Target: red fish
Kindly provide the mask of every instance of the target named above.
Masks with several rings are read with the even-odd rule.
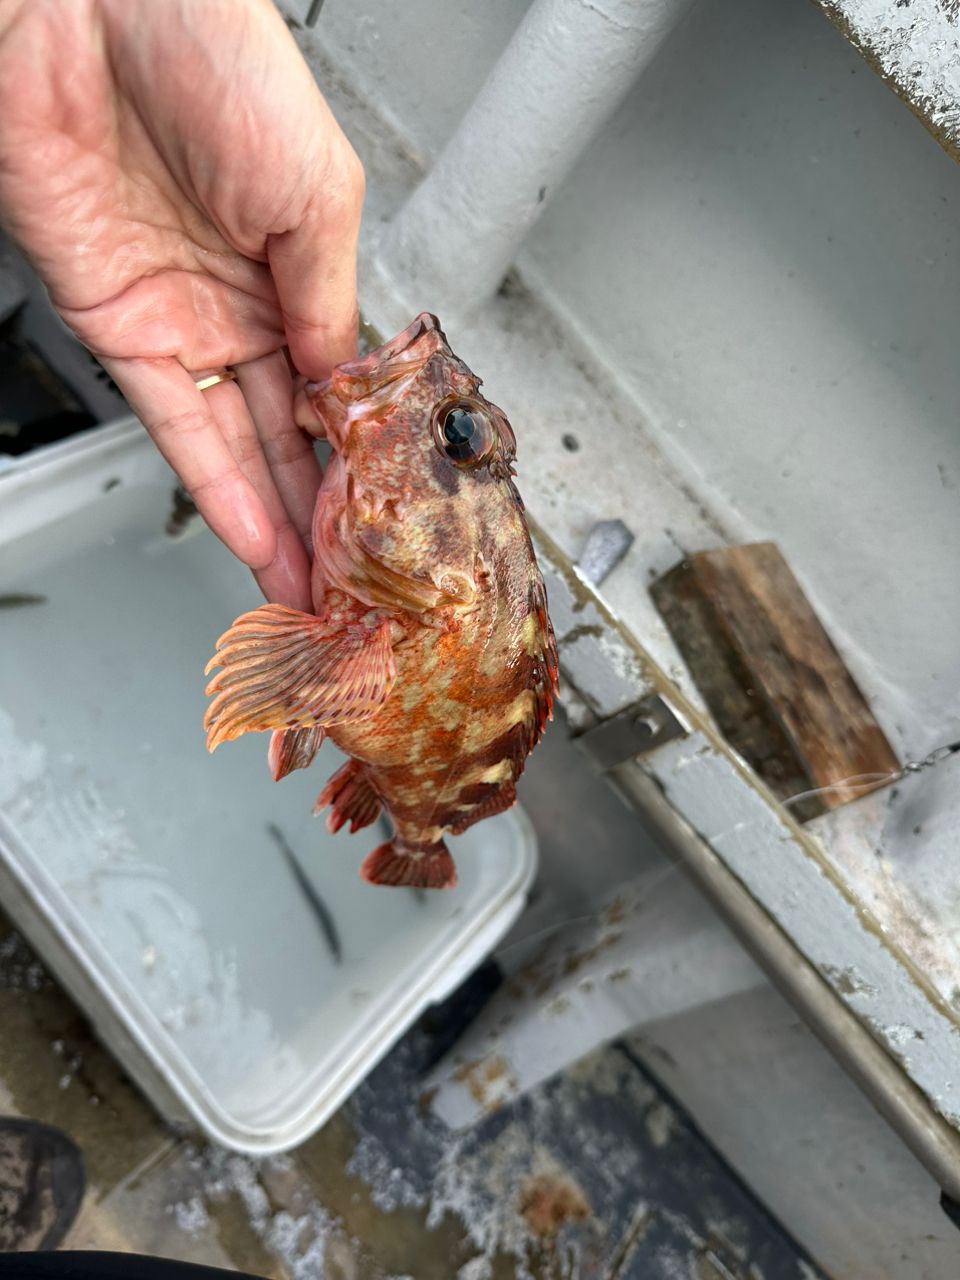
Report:
[[[312,615],[269,604],[244,615],[221,637],[207,670],[220,667],[206,689],[213,697],[205,717],[209,749],[249,731],[273,730],[268,759],[275,779],[310,764],[325,736],[351,757],[321,791],[316,811],[331,805],[328,825],[334,832],[349,821],[351,832],[372,823],[385,808],[395,833],[364,860],[360,875],[375,884],[446,888],[456,885],[456,867],[443,838],[513,805],[524,761],[543,733],[557,685],[557,653],[542,581],[512,475],[516,438],[502,411],[479,394],[480,380],[452,353],[435,317],[424,313],[397,337],[358,361],[342,365],[323,384],[307,384],[297,399],[297,421],[333,446],[313,517]]]

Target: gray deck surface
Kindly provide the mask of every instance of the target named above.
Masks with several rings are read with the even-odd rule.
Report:
[[[132,1089],[94,1038],[87,1023],[4,920],[0,924],[0,1111],[45,1119],[70,1133],[85,1155],[90,1189],[66,1247],[138,1250],[298,1280],[489,1280],[602,1277],[606,1280],[812,1280],[821,1274],[717,1155],[654,1079],[620,1045],[607,1048],[464,1135],[453,1135],[427,1113],[419,1078],[497,979],[491,967],[482,971],[445,1006],[430,1013],[396,1048],[323,1131],[290,1156],[253,1161],[172,1133]]]

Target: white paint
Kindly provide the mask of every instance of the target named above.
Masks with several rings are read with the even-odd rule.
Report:
[[[868,927],[854,900],[827,873],[826,864],[804,846],[762,794],[739,781],[735,766],[716,751],[704,735],[696,733],[686,740],[668,743],[645,761],[646,770],[658,781],[671,805],[709,844],[859,1017],[869,1026],[941,1114],[954,1125],[960,1125],[960,1026],[921,987],[878,930]]]
[[[424,168],[442,149],[480,89],[531,4],[528,0],[439,0],[405,0],[401,6],[394,0],[325,0],[321,22],[312,30],[295,30],[298,41],[314,61],[318,48],[336,49],[336,66],[349,70],[350,83],[386,119],[392,132],[403,139],[404,148]],[[330,87],[342,116],[343,85],[335,67],[323,67],[319,79],[326,92]],[[307,12],[310,0],[281,0],[280,7],[301,23]],[[382,166],[378,166],[378,184],[382,177]]]
[[[847,809],[826,814],[807,825],[818,838],[828,860],[838,873],[846,877],[855,893],[954,1009],[960,1012],[960,884],[956,872],[958,832],[960,828],[960,755],[941,760],[936,766],[906,776],[893,788],[886,788],[860,800]]]
[[[474,1123],[488,1111],[550,1077],[601,1044],[636,1027],[684,1013],[765,984],[762,974],[695,888],[667,865],[625,885],[587,916],[553,935],[545,947],[496,994],[426,1083],[438,1089],[432,1107],[455,1129]]]
[[[522,240],[557,187],[639,74],[655,57],[663,41],[686,7],[682,0],[535,0],[428,176],[393,221],[380,248],[380,265],[410,303],[458,319],[477,307],[498,287]]]
[[[899,751],[912,759],[957,736],[960,723],[960,596],[955,587],[960,548],[960,362],[956,357],[957,299],[960,295],[960,170],[814,7],[791,0],[737,0],[731,5],[702,5],[676,33],[587,152],[526,242],[518,265],[636,406],[619,431],[620,466],[651,441],[667,456],[689,493],[734,540],[773,539],[779,544]],[[649,547],[656,541],[660,512],[639,496],[625,521]],[[617,571],[603,587],[611,599],[633,568]],[[904,23],[936,6],[914,4],[896,11]],[[636,617],[635,633],[647,644],[646,620]]]

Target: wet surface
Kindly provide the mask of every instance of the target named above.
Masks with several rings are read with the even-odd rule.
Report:
[[[813,1280],[820,1274],[719,1158],[654,1079],[620,1045],[607,1048],[465,1133],[453,1134],[432,1115],[421,1083],[427,1069],[497,983],[489,965],[445,1004],[428,1013],[321,1132],[290,1155],[251,1161],[167,1128],[119,1072],[82,1017],[11,927],[0,916],[0,1102],[3,1112],[51,1121],[77,1142],[87,1163],[88,1193],[65,1247],[141,1251],[247,1271],[277,1280],[628,1280],[714,1279]]]

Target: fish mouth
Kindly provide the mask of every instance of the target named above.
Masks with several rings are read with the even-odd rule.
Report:
[[[340,365],[338,369],[350,374],[366,374],[404,354],[427,333],[436,333],[444,346],[448,345],[438,319],[433,313],[422,312],[398,334],[357,360]]]
[[[418,372],[431,357],[440,350],[452,356],[445,336],[436,317],[431,313],[423,312],[396,336],[363,357],[337,365],[330,375],[329,386],[345,405],[357,400],[365,400],[373,394],[383,390],[410,373]],[[318,392],[329,383],[316,384]]]
[[[399,380],[416,375],[433,355],[442,352],[453,357],[436,316],[424,311],[396,336],[363,357],[336,366],[327,380],[315,381],[300,377],[295,384],[294,421],[315,437],[328,439],[337,450],[342,450],[351,420],[377,408],[378,397],[386,405],[400,396],[402,389],[395,386]]]

